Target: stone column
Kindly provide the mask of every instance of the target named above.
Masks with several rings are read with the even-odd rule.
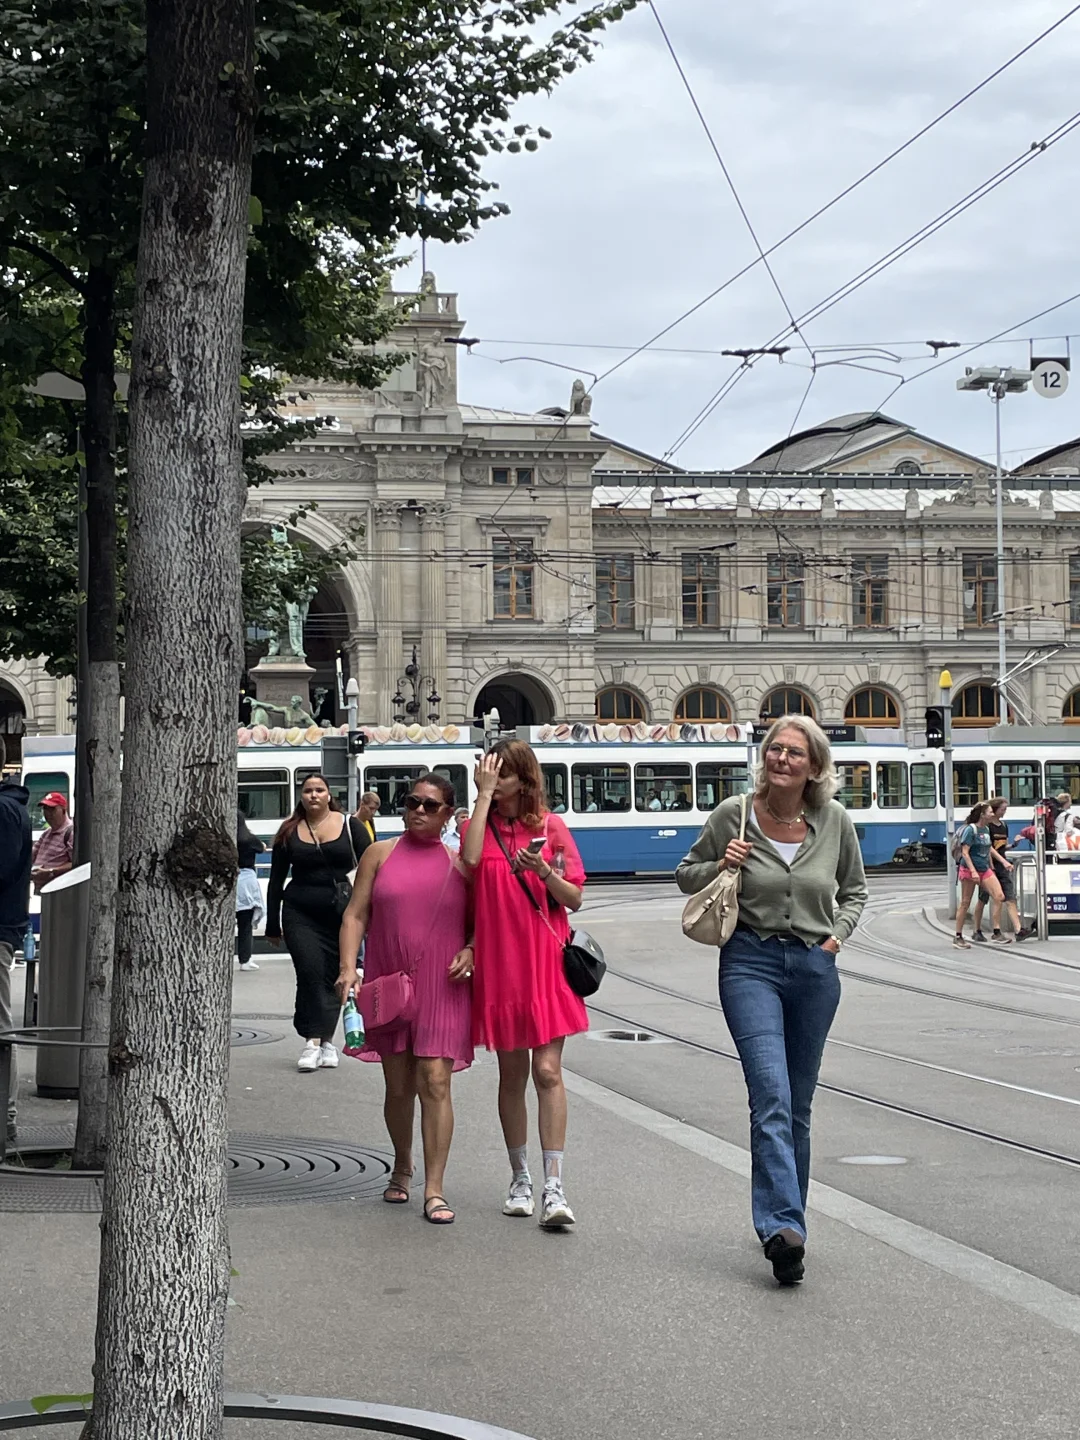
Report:
[[[445,502],[435,502],[425,506],[420,521],[423,554],[421,583],[422,625],[421,668],[423,673],[432,677],[437,691],[444,698],[440,713],[442,719],[454,718],[446,715],[446,698],[448,689],[445,539],[445,523],[452,506]],[[421,717],[426,724],[427,711],[425,694]]]
[[[375,691],[377,710],[375,718],[377,724],[389,724],[392,717],[392,700],[397,680],[405,663],[403,657],[400,546],[400,503],[396,501],[380,501],[373,504],[372,515],[374,534],[373,552],[376,608],[374,619],[376,631],[376,662]]]

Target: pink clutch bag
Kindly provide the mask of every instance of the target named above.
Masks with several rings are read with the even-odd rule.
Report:
[[[415,989],[412,977],[404,972],[398,972],[361,984],[356,995],[356,1004],[364,1022],[365,1032],[374,1032],[408,1024],[414,1017],[416,1005]]]

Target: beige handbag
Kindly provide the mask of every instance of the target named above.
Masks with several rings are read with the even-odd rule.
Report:
[[[738,920],[738,897],[741,884],[741,869],[733,871],[724,866],[708,886],[688,899],[682,913],[682,931],[688,938],[714,948],[722,947],[732,935]],[[741,798],[741,818],[738,838],[744,841],[749,797],[745,792]]]

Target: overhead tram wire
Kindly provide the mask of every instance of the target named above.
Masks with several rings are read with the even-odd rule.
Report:
[[[651,347],[753,269],[846,198],[984,89],[1080,11],[1079,3],[1039,34],[910,137],[764,251],[764,255],[751,261],[654,335],[599,376],[597,384],[604,380]]]
[[[758,259],[764,266],[771,282],[787,314],[793,330],[812,357],[811,350],[764,249],[684,68],[676,51],[658,10],[657,0],[649,0],[649,5],[664,42],[733,198],[758,253]]]
[[[973,190],[924,225],[799,317],[800,325],[819,317],[886,270],[952,221],[1070,134],[1080,126],[1079,110],[1041,141],[1037,142]],[[755,362],[751,358],[730,375],[664,454],[664,461],[673,457],[711,415]],[[760,349],[765,350],[780,343],[794,332],[788,327],[775,335]],[[956,361],[956,353],[952,352],[945,360],[937,362],[938,366]]]

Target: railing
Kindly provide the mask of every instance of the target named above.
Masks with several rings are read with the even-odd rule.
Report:
[[[415,1440],[530,1440],[522,1434],[475,1421],[424,1411],[352,1401],[303,1396],[236,1393],[226,1393],[223,1413],[226,1418],[264,1419],[326,1425],[411,1438]],[[38,1426],[85,1423],[88,1411],[80,1401],[55,1403],[42,1413],[29,1401],[19,1401],[0,1404],[0,1433]]]

